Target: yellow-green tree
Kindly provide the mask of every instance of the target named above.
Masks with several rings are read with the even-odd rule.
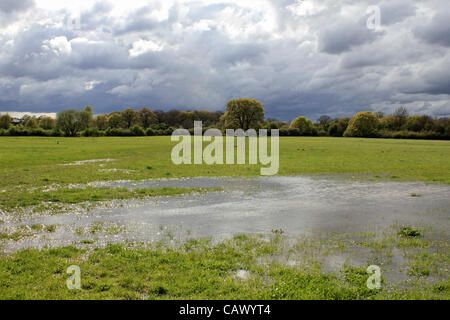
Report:
[[[344,134],[345,137],[371,137],[375,135],[377,128],[379,124],[379,120],[373,113],[369,111],[360,112],[353,117],[350,121],[347,129]]]
[[[299,130],[300,135],[311,135],[313,131],[313,125],[312,121],[303,116],[299,116],[301,117],[298,117],[291,123],[290,128]]]
[[[262,106],[262,103],[254,99],[233,99],[228,102],[226,106],[226,113],[222,116],[223,118],[224,127],[234,129],[240,128],[246,131],[251,128],[258,128],[260,124],[264,119],[264,110]]]

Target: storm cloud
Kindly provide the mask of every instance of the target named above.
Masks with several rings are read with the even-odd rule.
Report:
[[[192,0],[154,1],[135,0],[121,1],[86,1],[80,2],[40,0],[1,0],[0,17],[4,18],[0,26],[0,111],[57,112],[65,108],[81,108],[89,103],[97,114],[125,108],[180,109],[222,110],[229,99],[243,97],[256,98],[264,104],[267,116],[287,120],[302,115],[315,119],[324,114],[332,116],[348,116],[362,110],[391,112],[402,104],[412,113],[450,116],[450,23],[450,11],[446,0],[417,1],[411,0],[358,1],[346,0],[240,0],[196,1]],[[366,24],[371,15],[367,8],[374,5],[379,8],[381,25],[374,29]]]

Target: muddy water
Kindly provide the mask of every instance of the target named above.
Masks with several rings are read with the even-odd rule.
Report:
[[[95,239],[98,243],[130,241],[156,241],[168,236],[175,239],[212,237],[216,239],[221,239],[240,233],[269,233],[275,229],[282,229],[287,236],[310,235],[322,233],[347,233],[373,231],[383,231],[395,224],[430,227],[436,230],[449,230],[450,212],[450,186],[418,183],[372,182],[360,182],[308,177],[277,177],[240,178],[196,178],[177,180],[157,180],[138,182],[124,182],[102,183],[98,185],[115,187],[120,186],[133,188],[186,187],[221,187],[225,191],[197,195],[155,198],[143,201],[117,201],[112,208],[96,209],[92,211],[76,210],[72,213],[63,215],[31,217],[5,223],[1,227],[18,227],[22,225],[51,224],[57,225],[57,231],[18,241],[11,241],[3,245],[3,249],[8,251],[26,247],[58,246],[71,244],[84,239]],[[96,224],[101,226],[99,232],[88,231]],[[412,197],[414,193],[421,197]]]

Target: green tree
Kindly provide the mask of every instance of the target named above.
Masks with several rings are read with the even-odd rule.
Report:
[[[138,120],[138,116],[136,111],[130,108],[126,109],[127,110],[122,111],[122,118],[125,125],[125,128],[129,128],[134,125],[137,124]]]
[[[225,128],[231,128],[235,129],[240,128],[246,131],[251,128],[258,128],[260,124],[264,119],[264,110],[261,103],[254,99],[235,99],[228,102],[226,106],[226,111],[223,116],[223,121]]]
[[[25,124],[24,124],[26,128],[31,128],[33,129],[38,127],[38,124],[35,117],[29,117],[25,122]]]
[[[65,136],[76,136],[76,135],[79,130],[78,125],[76,121],[75,115],[77,111],[73,110],[65,110],[63,111],[62,111],[57,114],[56,123],[57,128],[64,132]]]
[[[297,118],[290,124],[290,129],[296,129],[298,130],[300,135],[311,135],[313,132],[313,125],[312,121],[308,119],[303,116]]]
[[[100,130],[106,130],[108,126],[108,116],[106,115],[99,115],[95,118],[94,122],[96,127]]]
[[[0,117],[0,127],[1,129],[5,129],[7,130],[11,126],[11,122],[12,120],[9,114],[5,114]]]
[[[39,125],[42,129],[49,130],[53,129],[55,126],[55,121],[53,118],[46,116],[44,117],[42,117],[39,121]]]
[[[405,126],[408,130],[418,132],[426,130],[432,130],[434,126],[434,120],[430,116],[424,115],[422,116],[411,116],[407,117],[406,121]]]
[[[125,125],[122,115],[120,111],[116,111],[111,113],[110,113],[108,117],[108,126],[111,128],[123,128]]]
[[[144,129],[150,128],[149,127],[153,124],[154,124],[158,123],[158,119],[155,113],[149,109],[147,108],[143,108],[138,111],[138,117],[139,121]]]
[[[360,112],[353,117],[350,121],[347,129],[344,134],[345,137],[371,137],[375,135],[377,128],[379,124],[379,120],[373,113],[369,111]]]
[[[79,130],[84,130],[90,127],[93,121],[93,117],[91,112],[84,110],[82,111],[77,111],[75,115],[77,122],[78,122]]]
[[[85,119],[89,119],[89,115],[87,115],[88,111],[78,111],[71,109],[62,111],[57,114],[56,122],[56,126],[59,130],[63,131],[66,136],[72,136],[70,137],[76,136],[80,130],[86,129],[89,122]]]

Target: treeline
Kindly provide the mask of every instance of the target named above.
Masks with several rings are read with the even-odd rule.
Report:
[[[321,116],[315,124],[302,116],[294,120],[288,130],[296,129],[300,131],[289,135],[295,135],[298,133],[302,135],[342,137],[362,137],[383,138],[406,139],[423,139],[446,140],[450,139],[450,118],[446,117],[440,118],[436,118],[426,115],[416,115],[410,116],[404,107],[400,107],[394,111],[392,115],[385,115],[381,112],[377,112],[373,113],[369,111],[360,112],[351,118],[347,117],[333,119],[328,116]]]
[[[206,110],[196,111],[183,111],[173,110],[166,112],[159,110],[153,111],[147,108],[143,108],[137,111],[129,108],[122,111],[115,111],[108,114],[103,114],[94,116],[92,107],[88,106],[83,110],[79,111],[75,110],[65,110],[58,113],[56,119],[48,117],[27,117],[21,120],[21,123],[17,125],[12,125],[12,118],[7,114],[0,117],[0,135],[5,136],[66,136],[70,137],[83,136],[142,136],[171,135],[173,131],[179,128],[193,128],[194,121],[202,121],[205,127],[215,127],[224,112],[211,112]]]
[[[280,136],[320,136],[343,137],[369,137],[411,139],[450,139],[450,118],[435,118],[426,115],[416,116],[410,116],[405,108],[401,107],[396,110],[390,115],[385,115],[381,112],[373,113],[369,111],[361,112],[352,117],[334,118],[325,115],[320,117],[315,123],[305,117],[301,116],[295,119],[290,123],[271,118],[265,119],[262,104],[254,99],[238,99],[227,102],[225,113],[219,111],[213,112],[205,110],[197,111],[186,111],[172,110],[167,112],[159,110],[153,111],[147,108],[143,108],[139,110],[127,109],[94,116],[92,108],[88,106],[83,110],[65,110],[58,113],[56,119],[48,117],[28,117],[22,120],[19,124],[13,125],[10,115],[4,115],[0,117],[0,136],[68,136],[72,137],[81,136],[89,137],[100,136],[142,136],[171,135],[176,128],[185,128],[193,133],[194,121],[202,121],[204,130],[211,128],[217,128],[223,130],[230,128],[234,129],[241,128],[245,130],[252,129],[279,129]]]

